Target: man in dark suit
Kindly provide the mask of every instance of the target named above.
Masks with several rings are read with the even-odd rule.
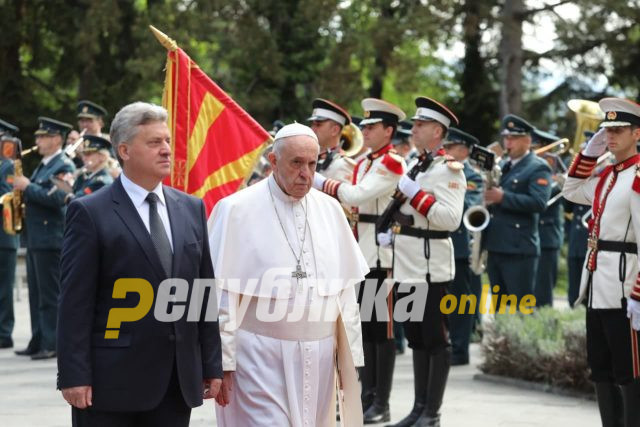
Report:
[[[19,355],[29,355],[35,360],[56,357],[56,323],[60,273],[60,255],[66,207],[65,203],[66,193],[55,186],[53,179],[64,180],[71,180],[75,167],[73,163],[62,151],[62,145],[66,138],[66,134],[71,130],[71,125],[45,117],[40,117],[38,128],[35,132],[37,150],[43,157],[30,179],[23,176],[16,176],[13,183],[15,188],[22,191],[25,204],[25,224],[27,255],[27,277],[29,292],[32,337],[26,349],[15,352]]]
[[[170,322],[156,320],[152,309],[139,321],[122,323],[117,338],[104,338],[111,308],[135,307],[141,299],[131,291],[122,299],[111,298],[115,281],[121,278],[139,278],[149,282],[157,296],[159,284],[167,278],[183,279],[191,287],[195,278],[214,278],[209,250],[204,203],[200,200],[163,185],[161,180],[170,173],[171,163],[170,135],[166,110],[158,106],[137,102],[124,107],[114,118],[111,128],[111,139],[124,173],[111,185],[69,204],[61,264],[62,275],[59,307],[58,350],[59,385],[65,400],[72,405],[73,426],[188,426],[191,408],[201,405],[202,399],[216,397],[222,377],[221,345],[217,321],[187,321],[186,316]]]
[[[547,163],[530,150],[533,126],[521,118],[514,115],[506,115],[502,122],[502,135],[509,158],[501,164],[502,174],[499,187],[493,187],[485,191],[485,200],[490,206],[491,220],[486,231],[486,247],[488,251],[487,271],[492,288],[496,285],[500,286],[501,293],[514,294],[519,302],[524,296],[533,293],[536,268],[540,250],[538,227],[539,213],[545,210],[551,189],[551,170]]]

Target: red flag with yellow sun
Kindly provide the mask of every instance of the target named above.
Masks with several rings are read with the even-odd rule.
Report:
[[[270,135],[199,68],[175,42],[152,26],[152,31],[168,51],[165,83],[163,95],[163,106],[168,110],[172,152],[172,173],[163,183],[204,200],[209,215],[218,200],[238,190],[252,172],[263,150],[271,140]]]

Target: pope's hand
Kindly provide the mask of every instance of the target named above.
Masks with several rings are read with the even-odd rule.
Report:
[[[233,383],[233,371],[225,371],[224,374],[221,385],[220,390],[216,397],[216,402],[221,406],[225,406],[230,403],[230,397],[232,389]]]
[[[319,173],[315,172],[313,182],[313,187],[321,191],[322,191],[324,183],[327,179]]]
[[[387,247],[391,246],[392,240],[392,233],[390,229],[386,232],[377,234],[377,239],[380,246]]]
[[[607,147],[606,136],[606,132],[605,128],[602,128],[590,138],[582,152],[585,156],[592,157],[598,157],[605,153]]]
[[[420,185],[406,175],[403,175],[398,183],[398,187],[402,193],[406,195],[409,199],[413,199],[420,190]]]
[[[627,317],[631,320],[631,324],[632,328],[636,331],[640,331],[640,302],[633,299],[629,298],[627,302]]]

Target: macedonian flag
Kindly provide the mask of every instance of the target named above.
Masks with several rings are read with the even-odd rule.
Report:
[[[175,42],[153,27],[150,28],[168,51],[165,82],[163,96],[163,106],[168,110],[172,150],[172,173],[163,183],[203,199],[209,214],[218,200],[237,191],[252,172],[263,150],[270,142],[271,136],[198,67]]]

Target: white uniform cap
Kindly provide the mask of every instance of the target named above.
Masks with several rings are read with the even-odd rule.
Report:
[[[406,115],[400,108],[386,101],[374,98],[366,98],[361,103],[364,113],[364,119],[358,124],[361,126],[377,123],[382,121],[396,123],[405,119]]]

